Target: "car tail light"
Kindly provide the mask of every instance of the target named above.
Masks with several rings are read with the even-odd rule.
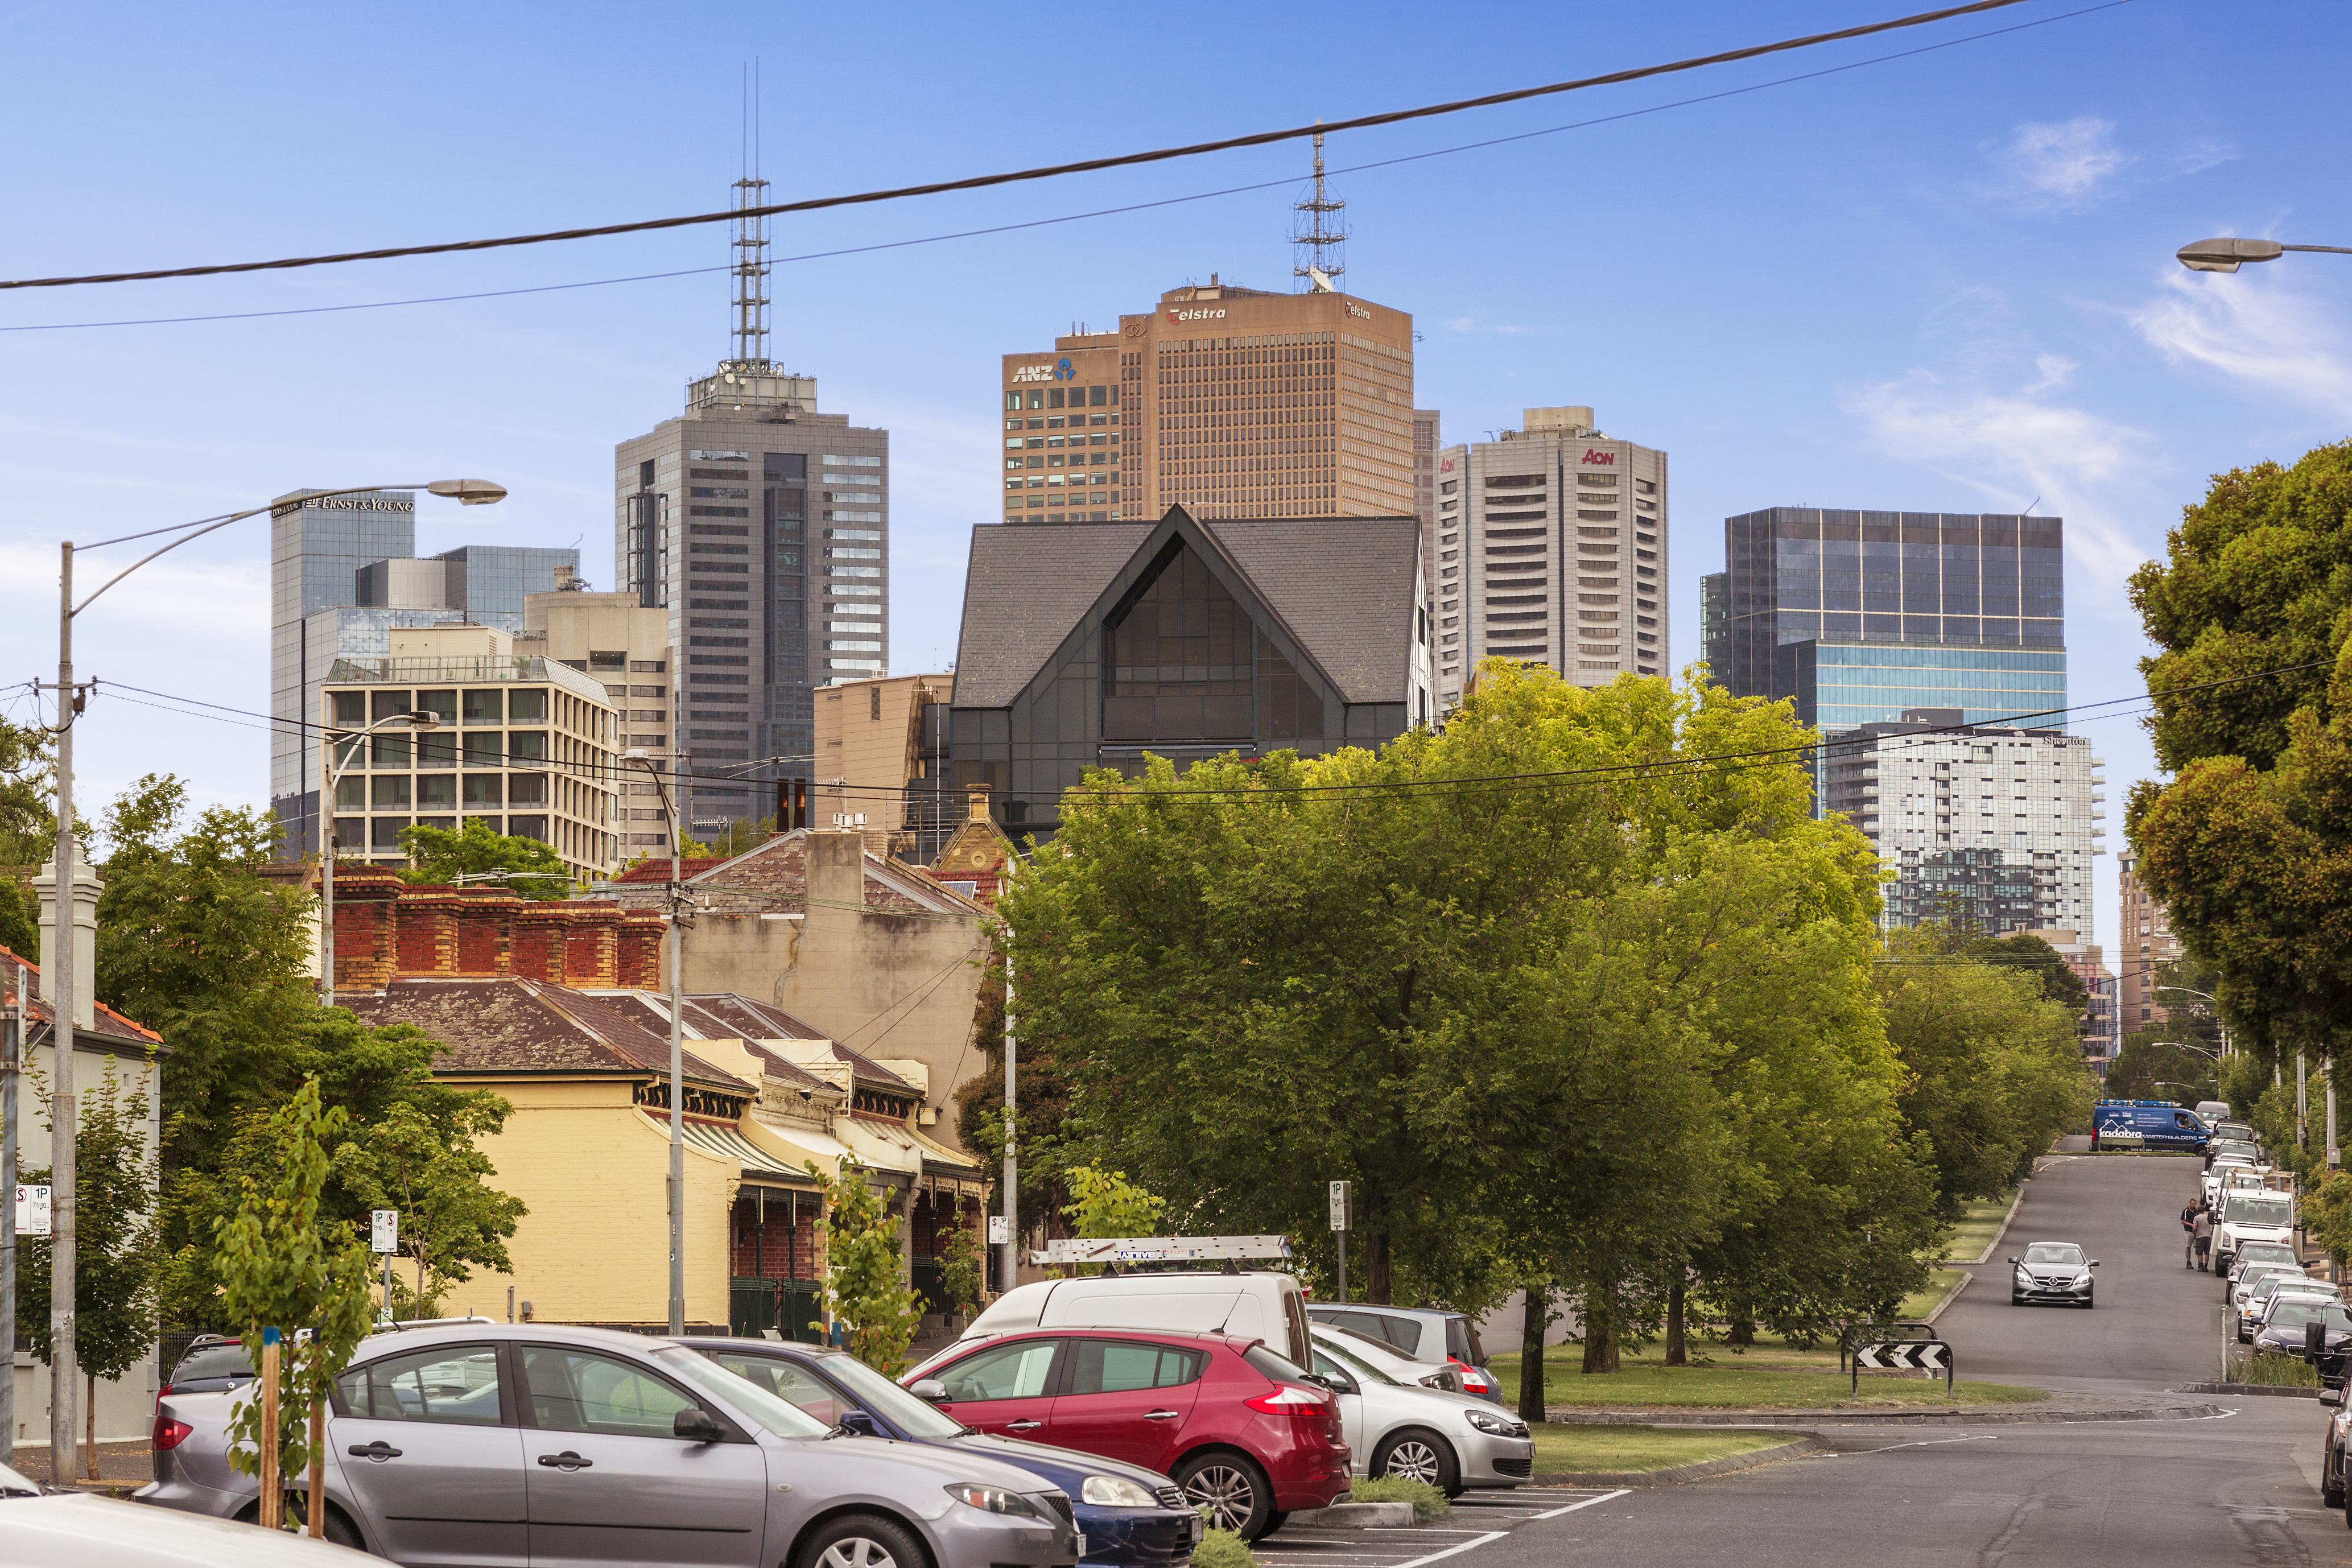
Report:
[[[190,1425],[159,1414],[155,1422],[152,1440],[152,1447],[158,1451],[173,1449],[194,1434],[194,1428]]]
[[[172,1395],[174,1391],[173,1385],[167,1382],[162,1384],[157,1393],[155,1402],[156,1411],[160,1415],[160,1407],[162,1400]]]
[[[1324,1413],[1331,1405],[1328,1394],[1283,1383],[1268,1393],[1244,1401],[1250,1408],[1271,1415],[1296,1415]]]

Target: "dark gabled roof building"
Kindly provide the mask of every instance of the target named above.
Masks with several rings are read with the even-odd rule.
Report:
[[[1148,752],[1184,764],[1226,752],[1322,752],[1383,742],[1432,719],[1427,597],[1415,518],[1198,520],[1176,507],[1156,522],[979,526],[973,535],[950,722],[953,784],[985,787],[1000,821],[1013,833],[1048,833],[1057,825],[1059,797],[1090,764],[1138,770]]]

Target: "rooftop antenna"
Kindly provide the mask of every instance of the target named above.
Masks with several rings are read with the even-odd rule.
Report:
[[[1344,225],[1335,225],[1335,216],[1345,210],[1346,201],[1328,198],[1326,193],[1322,132],[1318,129],[1313,136],[1313,175],[1312,196],[1295,204],[1291,239],[1294,249],[1294,277],[1305,280],[1307,292],[1339,292],[1334,281],[1344,273],[1344,245],[1349,235]]]
[[[740,369],[769,371],[767,343],[769,322],[767,226],[765,216],[754,216],[756,209],[765,205],[769,183],[761,177],[758,59],[744,67],[740,175],[733,186],[734,315],[734,359]]]

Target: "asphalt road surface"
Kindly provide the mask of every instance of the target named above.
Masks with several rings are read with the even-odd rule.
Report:
[[[2322,1510],[2315,1480],[2324,1408],[2305,1399],[2177,1394],[2176,1403],[2215,1405],[2231,1413],[2217,1418],[1968,1426],[1840,1427],[1824,1432],[1836,1451],[1685,1486],[1635,1489],[1550,1519],[1514,1521],[1508,1533],[1456,1554],[1452,1568],[1515,1568],[1590,1555],[1618,1568],[1701,1568],[1763,1563],[2154,1568],[2352,1562],[2352,1535],[2342,1511]],[[2193,1190],[2197,1161],[2087,1155],[2056,1160],[2031,1184],[2006,1237],[1937,1326],[1955,1349],[1960,1377],[2049,1386],[2069,1408],[2141,1402],[2215,1375],[2221,1347],[2220,1291],[2215,1277],[2182,1268],[2178,1212]],[[2032,1240],[2074,1240],[2100,1261],[2095,1310],[2010,1306],[2004,1258]]]

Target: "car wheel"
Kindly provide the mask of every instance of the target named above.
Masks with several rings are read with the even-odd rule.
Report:
[[[1422,1428],[1410,1428],[1386,1436],[1376,1448],[1368,1468],[1370,1474],[1422,1481],[1453,1496],[1461,1490],[1458,1463],[1450,1446],[1433,1433]]]
[[[1288,1511],[1277,1510],[1270,1513],[1263,1530],[1260,1533],[1260,1538],[1273,1533],[1280,1529],[1289,1517]]]
[[[327,1510],[323,1527],[323,1537],[329,1543],[364,1552],[369,1549],[357,1527],[341,1510],[330,1505]]]
[[[2095,1308],[2095,1292],[2091,1290],[2086,1290],[2082,1304],[2084,1310],[2091,1310]]]
[[[924,1568],[927,1560],[919,1542],[902,1525],[887,1518],[868,1514],[855,1514],[831,1519],[805,1535],[793,1559],[795,1568]]]
[[[1228,1451],[1212,1451],[1192,1457],[1180,1465],[1171,1476],[1194,1508],[1206,1510],[1208,1526],[1235,1531],[1246,1541],[1255,1539],[1268,1529],[1273,1513],[1270,1484],[1261,1468],[1244,1456]]]
[[[2011,1300],[2011,1306],[2021,1306],[2024,1304],[2024,1299],[2022,1294],[2012,1289]]]

